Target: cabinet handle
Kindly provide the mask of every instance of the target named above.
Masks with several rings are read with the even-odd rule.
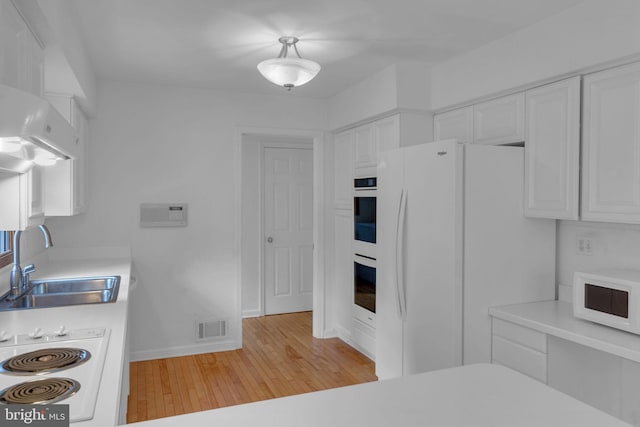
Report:
[[[274,242],[273,241],[273,236],[272,238],[271,236],[267,238],[267,242],[270,243]]]

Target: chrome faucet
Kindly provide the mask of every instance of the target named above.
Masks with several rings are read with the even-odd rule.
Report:
[[[36,271],[35,266],[32,264],[22,268],[20,264],[20,238],[22,234],[22,230],[14,231],[13,242],[13,263],[10,275],[10,291],[8,297],[10,300],[15,299],[25,292],[29,283],[29,274]],[[49,229],[44,224],[38,226],[44,237],[46,249],[54,245],[52,239]]]

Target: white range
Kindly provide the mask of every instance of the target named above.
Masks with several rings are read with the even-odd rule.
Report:
[[[0,406],[8,404],[69,404],[70,423],[93,419],[104,365],[105,357],[109,343],[110,329],[95,328],[66,330],[63,326],[54,331],[44,331],[38,328],[31,332],[12,335],[2,330],[0,336]]]

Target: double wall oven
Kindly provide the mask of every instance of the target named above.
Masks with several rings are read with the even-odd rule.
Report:
[[[354,257],[354,301],[357,313],[362,314],[362,318],[372,320],[375,312],[376,282],[376,194],[377,179],[372,177],[354,179]]]

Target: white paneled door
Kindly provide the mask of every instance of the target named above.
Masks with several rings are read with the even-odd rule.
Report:
[[[311,310],[313,301],[312,293],[313,283],[313,150],[305,148],[280,148],[264,147],[264,272],[265,314],[273,314]]]

